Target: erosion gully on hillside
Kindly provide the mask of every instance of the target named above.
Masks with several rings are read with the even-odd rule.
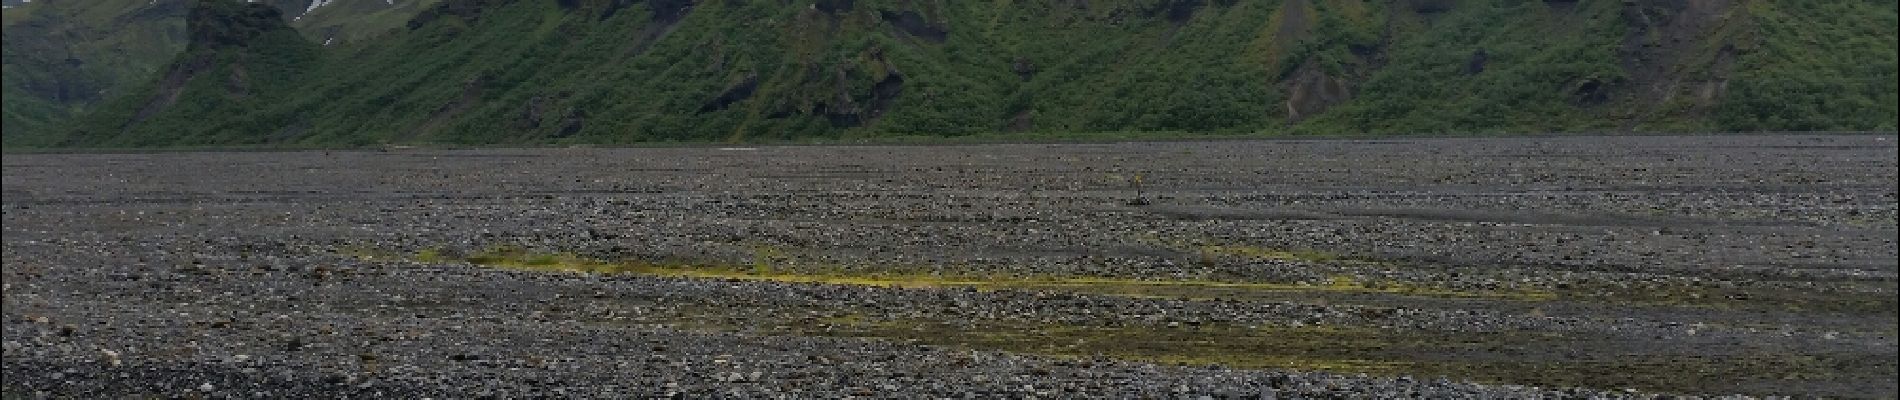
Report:
[[[1718,395],[1811,395],[1889,398],[1896,396],[1896,138],[1868,135],[1240,141],[1042,145],[472,150],[7,155],[4,160],[4,391],[12,395],[155,395],[271,397],[306,395],[599,396],[1077,396],[1132,397],[1303,395],[1463,397]]]

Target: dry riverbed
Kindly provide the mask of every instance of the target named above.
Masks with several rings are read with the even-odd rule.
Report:
[[[1256,397],[1264,394],[1475,398],[1778,395],[1890,398],[1896,396],[1896,149],[1894,136],[1706,136],[1264,141],[1037,145],[465,150],[9,155],[4,159],[4,390],[6,397],[193,396],[225,397],[360,396],[1025,397]]]

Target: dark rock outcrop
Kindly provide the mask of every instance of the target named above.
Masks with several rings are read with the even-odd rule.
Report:
[[[281,11],[267,5],[252,3],[241,3],[231,0],[202,0],[187,14],[188,50],[243,47],[259,36],[271,31],[290,30],[283,20]]]
[[[701,107],[698,112],[704,113],[723,110],[735,103],[749,98],[758,87],[759,79],[758,74],[748,74],[738,82],[728,87],[718,96]]]
[[[1487,66],[1489,55],[1487,51],[1481,48],[1473,52],[1467,61],[1463,72],[1467,75],[1475,75],[1483,72]]]

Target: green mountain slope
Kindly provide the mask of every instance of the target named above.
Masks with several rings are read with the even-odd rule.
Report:
[[[1158,131],[1381,134],[1627,130],[1645,131],[1894,129],[1896,117],[1896,2],[1664,0],[1600,1],[1451,0],[1338,1],[1144,0],[1001,0],[987,1],[849,0],[448,0],[413,17],[399,33],[310,52],[309,61],[268,68],[251,66],[291,44],[234,47],[250,78],[268,82],[237,92],[214,83],[222,72],[171,81],[169,76],[88,116],[60,144],[91,146],[139,145],[601,142],[777,139],[1026,132]]]
[[[0,74],[0,86],[3,90],[4,142],[8,146],[49,144],[58,140],[54,127],[93,103],[125,93],[122,88],[146,81],[150,75],[165,65],[185,44],[183,18],[189,6],[181,1],[152,2],[146,0],[100,0],[92,1],[37,1],[7,8],[0,52],[4,53],[4,74]]]
[[[43,0],[31,2],[8,2],[4,11],[4,85],[4,142],[9,147],[53,144],[59,141],[62,124],[105,99],[112,99],[153,78],[186,47],[185,17],[194,0]],[[317,0],[265,0],[269,4],[291,13],[285,17],[315,42],[341,42],[371,38],[401,26],[412,16],[437,0],[326,0],[318,7],[309,7]]]
[[[404,26],[408,19],[436,4],[439,0],[267,0],[263,2],[283,10],[291,25],[316,42],[333,44],[373,38]]]

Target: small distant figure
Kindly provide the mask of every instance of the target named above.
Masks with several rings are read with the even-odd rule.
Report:
[[[1141,206],[1150,205],[1151,203],[1146,197],[1142,185],[1142,180],[1143,178],[1141,174],[1135,174],[1130,182],[1131,182],[1136,192],[1136,197],[1127,203],[1128,205],[1135,206]]]

